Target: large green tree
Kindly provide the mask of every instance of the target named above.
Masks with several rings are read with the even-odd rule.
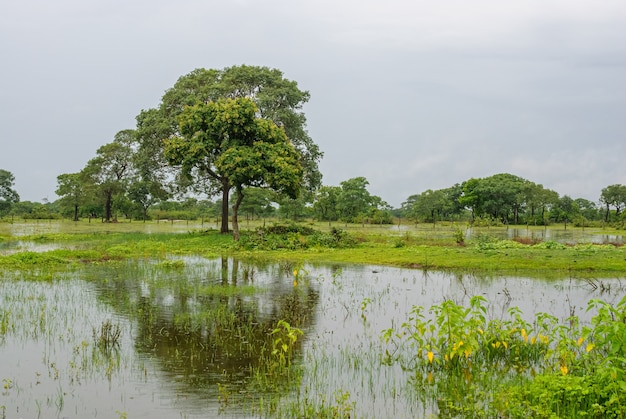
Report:
[[[303,172],[303,186],[312,191],[321,184],[321,174],[318,168],[318,163],[322,156],[318,147],[311,139],[306,129],[306,119],[301,107],[309,100],[309,93],[299,89],[296,82],[284,78],[281,71],[264,67],[242,65],[229,67],[220,70],[212,69],[197,69],[184,76],[180,77],[173,87],[165,92],[158,107],[153,109],[143,110],[137,117],[137,130],[139,142],[138,168],[143,177],[151,177],[163,183],[168,179],[179,180],[176,184],[184,189],[194,187],[196,191],[212,195],[222,192],[222,220],[221,231],[228,233],[229,192],[219,180],[204,171],[194,173],[195,177],[179,176],[181,172],[173,171],[163,153],[164,140],[183,136],[179,129],[179,117],[186,107],[198,104],[205,104],[223,99],[248,98],[256,104],[258,117],[269,120],[283,129],[292,146],[297,150]],[[182,173],[189,172],[184,167]]]
[[[472,178],[462,184],[463,194],[459,199],[460,204],[471,210],[473,217],[486,217],[507,223],[510,221],[517,222],[519,215],[528,205],[528,201],[527,196],[532,188],[531,182],[517,176],[506,173],[503,173],[480,179]]]
[[[15,180],[14,175],[10,172],[4,169],[0,169],[0,215],[4,212],[10,211],[12,205],[19,202],[20,198],[18,193],[13,189]]]
[[[287,195],[294,198],[299,194],[303,176],[300,154],[287,137],[283,129],[270,120],[258,116],[258,109],[252,99],[242,98],[218,100],[186,107],[179,117],[179,129],[181,136],[166,140],[164,154],[172,164],[180,165],[184,174],[189,177],[207,177],[220,186],[223,197],[227,197],[230,190],[234,189],[236,196],[232,214],[233,236],[235,240],[239,240],[238,210],[244,197],[245,187],[264,187]]]

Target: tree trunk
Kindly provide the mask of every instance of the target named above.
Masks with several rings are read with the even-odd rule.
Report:
[[[112,217],[112,193],[107,192],[106,194],[105,213],[105,220],[106,222],[110,222]]]
[[[229,204],[229,198],[230,186],[228,180],[222,178],[222,213],[221,228],[220,233],[225,234],[229,232],[228,220]]]
[[[239,231],[238,220],[238,210],[244,196],[242,191],[239,187],[236,190],[236,200],[233,206],[232,222],[233,228],[233,235],[234,241],[238,241],[240,237]]]
[[[74,207],[74,216],[73,221],[77,222],[78,220],[78,213],[79,207],[80,206],[76,205]]]

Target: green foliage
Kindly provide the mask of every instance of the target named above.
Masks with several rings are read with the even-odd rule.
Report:
[[[323,191],[323,195],[317,195],[324,200],[322,204],[317,206],[317,212],[321,211],[328,220],[332,220],[336,214],[345,222],[388,224],[392,222],[388,204],[379,197],[371,195],[367,190],[368,181],[363,177],[357,177],[341,182],[340,189],[328,188]],[[330,208],[332,204],[335,208]]]
[[[296,327],[292,327],[290,324],[283,320],[279,320],[275,329],[270,333],[273,337],[271,356],[275,357],[277,367],[281,373],[288,370],[291,367],[293,355],[297,343],[300,337],[303,336],[303,331]]]
[[[12,254],[6,256],[0,257],[0,266],[20,269],[31,268],[37,268],[48,267],[58,265],[67,265],[69,261],[50,252],[44,253],[26,251]]]
[[[514,241],[508,240],[500,240],[492,236],[485,234],[478,234],[476,238],[476,242],[475,247],[478,251],[485,251],[505,249],[522,248],[526,247],[522,244]]]
[[[623,417],[626,405],[626,296],[615,306],[600,300],[592,300],[587,309],[597,311],[589,326],[581,326],[574,316],[561,325],[554,316],[538,312],[532,324],[523,319],[521,311],[516,308],[509,309],[509,319],[486,321],[487,306],[484,297],[477,296],[471,299],[469,307],[460,306],[449,300],[430,308],[431,318],[425,315],[423,307],[414,306],[408,319],[398,330],[391,328],[384,331],[381,338],[389,345],[383,360],[390,364],[398,362],[406,369],[416,371],[414,383],[420,392],[437,395],[442,414],[453,416],[522,417]]]
[[[93,330],[92,335],[95,347],[99,348],[104,354],[109,354],[114,350],[119,348],[121,336],[121,328],[119,324],[114,324],[109,320],[105,320],[98,328],[94,327]]]
[[[0,338],[6,334],[9,330],[11,327],[11,312],[8,310],[0,309]]]
[[[609,222],[612,215],[614,220],[621,220],[623,225],[623,218],[619,215],[626,206],[626,186],[619,184],[613,184],[602,189],[599,201],[605,205],[605,221]],[[611,215],[610,207],[616,208],[615,210]]]
[[[454,232],[454,238],[456,243],[460,245],[464,245],[465,243],[465,233],[459,228],[457,228]]]
[[[0,169],[0,216],[9,211],[12,205],[20,201],[19,195],[13,188],[15,180],[14,175],[10,172],[6,170]]]
[[[307,249],[312,247],[333,248],[348,248],[356,246],[357,243],[355,238],[347,232],[341,229],[333,228],[327,232],[319,231],[305,226],[294,224],[278,225],[265,228],[262,227],[251,233],[243,235],[239,243],[239,248],[250,250],[254,249],[265,250],[290,249],[290,250]]]
[[[259,175],[275,189],[288,193],[294,192],[294,174],[299,174],[298,188],[313,190],[321,183],[321,176],[317,164],[322,154],[306,131],[306,119],[301,106],[309,100],[309,93],[299,89],[296,82],[284,78],[281,70],[243,65],[220,69],[197,69],[179,78],[173,87],[164,94],[158,108],[142,111],[137,117],[137,130],[140,146],[138,152],[142,176],[148,175],[163,181],[174,178],[177,188],[214,195],[219,190],[222,194],[222,233],[228,233],[229,190],[238,183],[260,183]],[[213,117],[211,109],[212,104],[224,101],[249,102],[259,111],[254,114],[264,121],[265,129],[247,130],[241,124],[247,113],[229,112],[230,116],[220,117],[216,124],[205,123]],[[260,139],[282,133],[291,147],[273,146],[269,158],[261,162],[259,153],[268,155],[268,147],[257,143],[255,150],[237,148],[243,144],[242,137],[250,135],[253,130]],[[236,128],[223,143],[210,136],[198,134],[193,147],[184,148],[179,140],[168,145],[169,151],[164,153],[164,139],[186,138],[191,139],[197,133],[204,132],[217,134],[228,125]],[[294,168],[292,156],[297,153],[298,172],[291,170],[285,171],[285,167]],[[218,165],[234,179],[225,178],[216,170]],[[188,116],[193,113],[198,117],[197,124]],[[167,167],[168,162],[181,165],[175,168]],[[180,168],[185,175],[193,175],[193,182],[186,176],[181,176]],[[219,163],[217,157],[225,152]],[[268,128],[271,124],[281,129]],[[267,141],[269,145],[277,141]],[[194,111],[185,110],[195,107]],[[220,146],[215,149],[211,144]],[[182,155],[187,155],[183,162]]]
[[[190,178],[194,175],[207,178],[219,185],[224,199],[228,199],[228,192],[234,187],[236,194],[236,199],[233,208],[233,235],[236,241],[240,238],[237,217],[239,207],[245,195],[244,190],[249,187],[264,187],[294,198],[299,194],[304,172],[301,163],[301,155],[288,138],[284,130],[271,121],[257,116],[258,109],[253,101],[245,97],[235,99],[220,99],[214,102],[200,103],[185,108],[179,117],[180,136],[166,140],[164,153],[170,164],[181,166],[183,174]]]
[[[286,417],[291,418],[295,417],[302,418],[333,419],[349,419],[353,417],[356,402],[351,401],[351,396],[349,392],[338,390],[333,393],[334,401],[328,401],[323,397],[318,401],[312,401],[307,393],[301,401],[289,403],[289,405],[280,409],[277,413],[277,417]]]
[[[165,268],[168,269],[181,269],[185,267],[185,263],[184,260],[180,259],[169,259],[159,262],[159,267]]]
[[[565,249],[568,247],[562,244],[551,240],[547,240],[549,241],[542,242],[534,245],[532,246],[538,249]]]
[[[110,257],[115,258],[124,258],[130,256],[133,252],[131,248],[125,245],[116,245],[106,249],[106,252]]]

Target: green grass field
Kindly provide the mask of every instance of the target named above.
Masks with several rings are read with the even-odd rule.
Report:
[[[42,245],[53,244],[56,248],[42,252],[26,247],[19,252],[5,252],[0,258],[0,266],[21,267],[35,264],[64,265],[68,263],[105,261],[141,257],[156,257],[168,254],[196,254],[206,256],[228,255],[273,260],[290,260],[296,262],[335,262],[395,266],[420,269],[449,270],[498,274],[517,274],[562,277],[569,276],[610,277],[626,274],[626,251],[620,231],[608,229],[552,228],[516,226],[473,229],[469,237],[466,225],[445,224],[437,225],[406,225],[382,226],[317,223],[300,223],[303,227],[315,229],[324,237],[338,230],[350,239],[350,245],[328,245],[305,234],[294,232],[281,236],[267,235],[258,241],[257,227],[275,225],[268,221],[242,222],[242,240],[237,244],[230,235],[218,233],[214,223],[185,222],[123,222],[117,223],[54,221],[41,221],[36,223],[0,223],[0,243],[6,247],[18,242],[29,242]],[[542,239],[535,236],[563,237],[557,242],[548,238]]]

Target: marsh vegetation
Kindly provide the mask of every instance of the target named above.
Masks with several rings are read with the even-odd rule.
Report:
[[[622,417],[625,411],[626,305],[625,252],[614,237],[604,241],[603,232],[578,232],[577,244],[570,237],[525,243],[500,231],[465,232],[462,246],[456,242],[456,226],[430,231],[381,228],[318,232],[269,230],[244,232],[239,244],[214,232],[148,224],[152,233],[122,231],[130,227],[114,225],[81,227],[67,223],[77,231],[67,232],[64,225],[6,225],[0,252],[0,381],[0,417],[98,417],[102,418],[171,417],[468,417],[577,417],[582,411],[589,417]],[[527,259],[539,266],[513,269]],[[471,269],[455,268],[458,258]]]

